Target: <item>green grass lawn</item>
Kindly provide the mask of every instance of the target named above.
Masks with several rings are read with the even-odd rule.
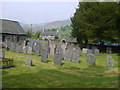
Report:
[[[3,69],[2,71],[3,83],[2,81],[3,87],[4,88],[118,88],[118,58],[117,54],[111,54],[115,62],[115,64],[114,68],[108,67],[106,67],[106,55],[108,54],[101,54],[98,56],[96,56],[96,66],[90,66],[86,64],[86,58],[85,53],[81,58],[80,56],[81,63],[77,63],[65,61],[62,61],[63,66],[58,66],[54,65],[54,60],[52,59],[48,59],[48,63],[43,63],[40,61],[42,57],[38,56],[25,54],[21,53],[17,53],[9,51],[5,51],[5,56],[8,58],[12,58],[14,59],[14,63],[16,67]],[[33,61],[34,66],[29,66],[25,65],[26,58],[27,59],[31,58]]]

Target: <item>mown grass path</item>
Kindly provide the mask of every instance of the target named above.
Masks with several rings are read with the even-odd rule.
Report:
[[[63,65],[62,66],[58,66],[54,65],[54,63],[53,59],[48,59],[48,63],[44,63],[40,62],[41,58],[40,56],[30,55],[21,53],[17,53],[9,51],[5,51],[5,56],[9,58],[13,58],[14,59],[14,63],[16,67],[4,69],[2,70],[3,88],[118,88],[118,72],[119,74],[118,69],[118,55],[116,54],[110,54],[113,58],[115,60],[115,64],[114,68],[106,67],[106,55],[108,54],[101,54],[98,56],[96,56],[97,60],[96,61],[96,66],[90,66],[86,64],[86,57],[85,53],[81,58],[80,56],[81,63],[77,63],[65,61],[62,61]],[[29,66],[25,65],[25,61],[29,58],[33,60],[33,62],[34,66]]]

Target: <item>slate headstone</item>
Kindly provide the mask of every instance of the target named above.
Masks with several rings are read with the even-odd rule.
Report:
[[[63,54],[61,46],[61,44],[57,44],[56,47],[54,59],[54,64],[60,66],[61,66],[61,62],[63,58]]]
[[[95,67],[96,60],[95,56],[91,53],[87,55],[87,64],[92,65],[94,65]]]
[[[42,49],[41,56],[41,62],[45,62],[46,64],[48,56],[49,49],[48,51],[49,46],[48,48],[48,42],[47,41],[43,41],[41,44],[41,51]]]
[[[112,57],[113,56],[107,55],[106,57],[107,67],[114,67],[114,61]]]
[[[32,59],[26,59],[26,65],[32,66]]]

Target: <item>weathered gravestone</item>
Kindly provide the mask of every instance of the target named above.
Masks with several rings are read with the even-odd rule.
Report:
[[[61,46],[61,44],[57,44],[56,47],[54,58],[54,64],[60,66],[61,64],[61,62],[63,58],[63,54]]]
[[[11,51],[13,51],[14,52],[16,48],[16,44],[15,43],[11,43]]]
[[[92,54],[92,50],[88,49],[86,52],[86,56],[90,54]]]
[[[32,54],[33,54],[32,50],[33,44],[33,42],[29,42],[28,45],[27,53],[31,55]]]
[[[4,53],[2,49],[0,49],[0,58],[4,58]]]
[[[56,45],[54,41],[49,41],[49,48],[50,50],[48,56],[50,58],[54,58],[55,51]]]
[[[40,55],[40,44],[38,43],[36,43],[34,47],[35,47],[35,50],[34,54],[38,56]]]
[[[82,53],[79,47],[74,45],[68,45],[68,47],[65,54],[64,59],[65,60],[67,61],[79,63],[80,61],[80,57],[82,54]]]
[[[26,65],[32,66],[32,59],[26,59]]]
[[[113,56],[107,55],[106,57],[107,67],[114,67],[114,61],[112,57]]]
[[[106,53],[109,54],[113,53],[112,52],[112,48],[111,47],[107,47],[106,49]]]
[[[48,55],[49,49],[48,42],[46,41],[41,41],[41,52],[42,50],[41,55],[41,62],[47,62]]]
[[[94,51],[94,55],[99,55],[99,49],[95,49]]]
[[[17,42],[16,47],[16,53],[19,53],[20,47],[19,49],[19,44]]]
[[[86,53],[88,49],[87,48],[83,48],[82,51],[82,53]]]
[[[95,46],[90,47],[92,48],[92,53],[94,54],[96,49],[98,48]]]
[[[91,53],[87,55],[87,64],[92,65],[94,65],[95,67],[96,60],[95,56]]]

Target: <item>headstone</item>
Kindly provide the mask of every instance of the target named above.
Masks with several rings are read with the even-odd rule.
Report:
[[[107,47],[106,49],[106,53],[109,54],[113,53],[112,52],[112,48],[111,47]]]
[[[87,48],[83,48],[82,51],[82,53],[86,53],[88,49]]]
[[[13,51],[14,52],[16,48],[16,44],[15,43],[11,43],[11,51]]]
[[[19,53],[19,48],[20,50],[18,42],[16,45],[16,53]]]
[[[4,53],[2,49],[0,51],[0,58],[4,58]]]
[[[80,57],[82,54],[82,53],[79,47],[74,45],[68,45],[68,47],[65,54],[64,59],[65,60],[67,61],[79,63],[80,61]]]
[[[95,49],[94,51],[94,55],[99,55],[99,49]]]
[[[32,59],[26,59],[26,65],[32,66]]]
[[[33,44],[33,42],[29,42],[28,45],[27,53],[31,55],[32,54],[33,54],[32,50]]]
[[[34,51],[35,55],[39,56],[40,54],[40,44],[38,43],[36,43],[35,48],[35,53]]]
[[[114,67],[114,61],[112,57],[113,56],[107,55],[106,57],[107,67]]]
[[[48,51],[49,46],[48,48],[48,43],[49,42],[45,41],[41,43],[41,51],[42,49],[41,56],[41,62],[47,62],[48,55],[49,49]]]
[[[95,65],[96,59],[92,53],[91,53],[87,55],[87,64],[92,65],[96,66]]]
[[[88,49],[86,52],[86,56],[90,54],[92,54],[92,50]]]
[[[95,53],[95,49],[97,49],[97,47],[95,46],[91,46],[93,55]]]
[[[56,45],[54,41],[50,41],[49,44],[49,50],[50,48],[48,56],[50,58],[54,58],[55,50]]]
[[[57,44],[56,47],[56,49],[54,59],[54,64],[60,66],[61,66],[61,62],[63,58],[63,54],[61,46],[61,44]]]

